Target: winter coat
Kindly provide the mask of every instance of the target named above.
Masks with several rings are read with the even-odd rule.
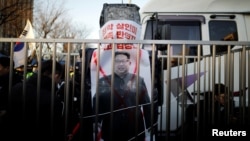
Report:
[[[52,96],[52,81],[50,77],[44,76],[41,77],[40,86],[40,94],[38,97],[37,88],[38,90],[37,83],[38,76],[34,73],[26,82],[26,90],[23,94],[23,83],[19,83],[13,87],[12,91],[10,107],[8,107],[8,112],[7,110],[9,122],[9,134],[16,135],[19,140],[34,140],[38,141],[47,140],[63,140],[64,136],[63,133],[64,129],[63,120],[63,106],[60,100],[56,96]],[[57,90],[56,83],[55,86],[55,91]],[[13,136],[9,136],[10,138]]]

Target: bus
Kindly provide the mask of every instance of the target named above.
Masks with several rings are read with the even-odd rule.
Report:
[[[193,0],[188,1],[182,0],[151,0],[142,7],[140,14],[142,29],[141,40],[158,40],[155,51],[161,63],[161,92],[162,104],[159,108],[159,123],[158,130],[169,133],[178,131],[182,129],[185,122],[186,110],[190,104],[197,104],[200,100],[204,99],[204,93],[211,92],[212,94],[216,91],[213,86],[216,84],[224,84],[226,87],[226,100],[233,99],[234,104],[227,103],[227,109],[231,109],[237,107],[241,109],[239,113],[244,116],[249,115],[247,108],[249,103],[249,93],[248,89],[249,83],[249,45],[243,45],[250,40],[250,10],[248,6],[250,1],[246,0],[241,0],[237,1],[231,0],[205,0],[207,1]],[[152,50],[152,44],[142,45],[142,49]],[[249,123],[249,121],[243,120],[241,124]],[[162,44],[162,41],[167,41],[167,44]],[[230,114],[231,110],[228,110],[228,115]]]

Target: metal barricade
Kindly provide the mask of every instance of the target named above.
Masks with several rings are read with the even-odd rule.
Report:
[[[249,66],[250,42],[183,41],[151,40],[135,40],[131,41],[111,40],[91,40],[69,39],[19,39],[1,38],[0,43],[10,43],[10,57],[12,62],[14,55],[14,44],[17,42],[24,42],[26,49],[26,56],[28,56],[27,44],[34,41],[37,45],[37,56],[43,56],[43,45],[48,43],[52,45],[53,49],[49,54],[52,60],[58,60],[58,45],[66,43],[68,47],[65,53],[60,53],[61,58],[65,58],[63,61],[64,68],[63,81],[64,123],[64,134],[65,140],[101,140],[100,123],[99,124],[100,117],[106,114],[110,114],[110,126],[113,127],[114,116],[116,112],[120,112],[113,105],[114,96],[111,96],[110,110],[108,113],[98,113],[100,106],[98,102],[99,98],[96,97],[95,102],[93,102],[91,75],[91,59],[93,59],[93,52],[96,51],[96,86],[95,86],[97,93],[102,90],[99,85],[100,66],[101,59],[100,52],[102,49],[102,44],[112,44],[111,56],[106,56],[111,58],[111,69],[112,74],[110,86],[111,89],[115,86],[114,79],[114,66],[115,48],[117,44],[132,44],[135,46],[136,66],[137,70],[135,73],[140,76],[140,50],[146,50],[148,59],[150,63],[150,78],[151,90],[148,94],[150,95],[150,103],[140,104],[138,95],[139,77],[136,77],[136,105],[132,106],[137,114],[140,107],[148,105],[151,111],[150,120],[150,130],[146,129],[142,134],[146,134],[147,140],[183,140],[187,138],[199,140],[204,136],[212,136],[211,133],[215,128],[216,118],[215,94],[217,91],[215,84],[225,84],[224,92],[225,96],[225,117],[222,118],[225,122],[225,130],[245,131],[249,130],[250,123],[249,116],[250,111],[248,107],[250,101],[248,88],[249,84]],[[175,44],[182,44],[182,54],[178,55],[172,55],[170,47]],[[196,55],[190,55],[185,51],[188,44],[196,45]],[[27,62],[27,57],[22,69],[23,81],[26,82],[26,75],[30,66]],[[215,52],[218,45],[223,45],[228,48],[227,51],[219,54]],[[157,44],[166,45],[166,51],[163,53],[157,50]],[[203,54],[201,51],[208,48],[211,49],[209,54]],[[135,132],[139,130],[139,121],[136,120]],[[41,67],[42,58],[37,58],[38,64],[38,68]],[[24,97],[27,88],[23,82],[23,92]],[[9,83],[9,91],[11,94],[12,88],[12,80]],[[139,140],[139,133],[130,140]],[[38,77],[38,88],[37,93],[39,94],[40,77]],[[80,46],[77,51],[72,49],[76,46]],[[232,50],[230,46],[237,46],[237,49]],[[38,69],[37,74],[41,76],[41,70]],[[55,66],[53,66],[53,72],[55,73]],[[94,48],[88,47],[95,44]],[[55,82],[54,77],[52,77],[52,82]],[[54,91],[50,94],[57,95]],[[11,69],[15,67],[10,64]],[[110,94],[116,93],[112,90]],[[109,136],[113,136],[111,131]],[[208,98],[210,102],[206,103]],[[212,127],[206,127],[207,124]],[[146,44],[147,49],[144,48]]]

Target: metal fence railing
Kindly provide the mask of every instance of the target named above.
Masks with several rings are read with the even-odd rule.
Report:
[[[63,129],[62,138],[66,140],[100,140],[104,138],[128,138],[128,140],[140,140],[141,136],[145,136],[146,140],[183,140],[187,138],[199,140],[205,136],[212,136],[213,129],[221,128],[225,131],[235,130],[236,131],[248,131],[250,126],[249,91],[249,68],[250,42],[201,41],[180,41],[158,40],[135,40],[131,41],[111,40],[60,39],[30,39],[0,38],[0,44],[9,45],[10,53],[10,61],[14,61],[15,49],[16,42],[24,42],[25,52],[25,60],[23,65],[17,68],[10,62],[9,87],[8,86],[9,107],[11,105],[13,94],[13,73],[18,73],[22,78],[22,91],[19,91],[23,105],[30,100],[25,98],[30,89],[26,83],[32,76],[27,74],[31,72],[37,74],[36,92],[34,92],[37,99],[34,105],[37,109],[34,109],[36,114],[33,118],[38,120],[44,116],[39,115],[40,108],[45,105],[39,105],[39,99],[42,92],[43,79],[42,62],[49,58],[53,61],[51,83],[57,82],[55,77],[56,73],[56,65],[55,60],[63,65],[63,74],[58,86],[51,85],[51,107],[47,112],[52,113],[51,118],[50,134],[54,135],[56,133],[55,128],[55,100],[58,99],[63,103],[62,116],[63,122],[61,128]],[[125,65],[127,60],[116,60],[116,51],[125,51],[130,53],[133,68],[131,78],[125,80],[126,86],[122,88],[120,81],[118,82],[115,74],[116,64]],[[36,43],[36,52],[35,63],[29,60],[28,43]],[[140,76],[145,76],[144,78],[149,101],[142,99],[141,88],[142,86]],[[223,93],[224,101],[224,105],[219,105],[219,109],[224,108],[223,113],[217,111],[218,107],[216,100],[216,93]],[[182,53],[177,55],[171,55],[171,45],[182,45]],[[186,51],[186,46],[190,44],[195,47],[195,53],[191,55]],[[165,45],[167,50],[161,51],[157,49],[157,45]],[[114,129],[119,129],[119,126],[128,128],[129,130],[120,129],[122,133],[126,131],[128,133],[122,134]],[[225,52],[216,52],[217,47],[222,47],[227,48]],[[30,110],[29,106],[27,109],[23,108],[23,113]],[[140,120],[143,120],[143,124],[150,124],[147,126],[142,126]],[[223,86],[216,87],[217,84],[222,84],[226,87],[220,88]],[[63,47],[65,43],[67,47],[62,53]],[[107,99],[102,95],[110,95]],[[41,123],[33,123],[37,127]],[[132,92],[134,97],[127,95]],[[143,113],[143,118],[139,118],[141,113]],[[219,128],[218,122],[223,123]],[[104,66],[108,61],[110,65]],[[149,115],[145,115],[149,109]],[[50,51],[42,48],[47,47]],[[120,67],[120,71],[125,68]],[[46,55],[50,57],[41,57]],[[145,116],[148,116],[149,122]],[[32,69],[36,69],[35,73]],[[140,127],[144,127],[142,131]],[[120,88],[115,88],[119,85]]]

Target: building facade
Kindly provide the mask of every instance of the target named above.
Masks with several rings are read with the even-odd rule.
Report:
[[[16,38],[20,35],[26,24],[27,19],[29,19],[32,23],[33,17],[33,12],[34,0],[0,0],[0,38]],[[10,51],[10,44],[6,43],[1,43],[0,46],[0,53],[7,55],[9,55]]]

